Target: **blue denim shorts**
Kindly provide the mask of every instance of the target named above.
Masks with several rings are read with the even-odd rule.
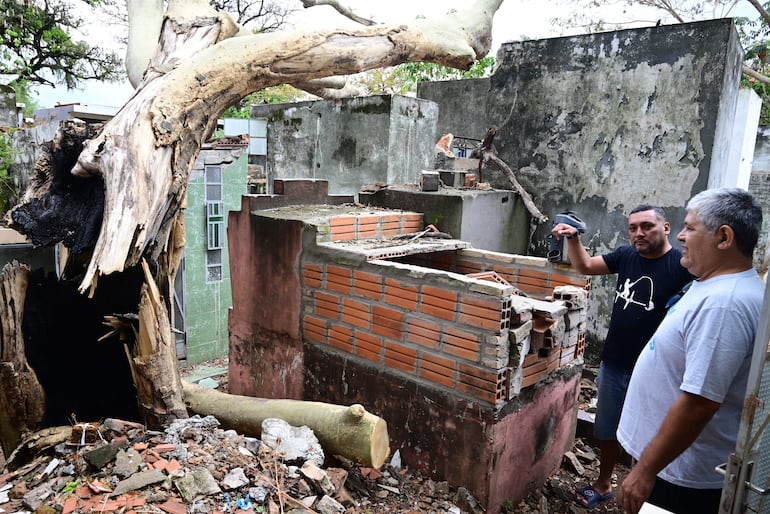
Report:
[[[632,372],[613,367],[601,362],[598,375],[596,380],[598,392],[597,403],[597,410],[594,425],[594,436],[600,440],[617,440],[616,432],[618,427],[623,405]]]

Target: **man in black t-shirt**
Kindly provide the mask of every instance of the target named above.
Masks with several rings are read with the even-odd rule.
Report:
[[[581,243],[578,231],[570,225],[561,223],[554,226],[551,233],[556,237],[566,237],[571,264],[580,273],[591,275],[618,274],[617,284],[608,332],[601,354],[601,362],[597,379],[598,400],[594,434],[600,442],[600,474],[593,483],[578,490],[575,500],[584,507],[591,508],[613,496],[611,481],[613,471],[621,452],[616,433],[629,380],[638,355],[665,315],[667,302],[694,278],[680,265],[681,251],[672,247],[668,239],[670,226],[661,208],[644,204],[631,211],[628,221],[630,243],[604,255],[591,257]]]

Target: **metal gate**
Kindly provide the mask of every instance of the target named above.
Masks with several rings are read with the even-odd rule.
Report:
[[[761,316],[756,338],[747,391],[735,453],[729,457],[729,461],[719,469],[725,474],[724,486],[720,510],[720,514],[757,513],[770,514],[770,430],[766,430],[770,422],[770,356],[768,352],[770,343],[770,279],[766,285]]]

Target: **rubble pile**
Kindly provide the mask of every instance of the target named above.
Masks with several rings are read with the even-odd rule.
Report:
[[[327,456],[308,427],[292,427],[278,419],[264,420],[260,439],[221,429],[216,418],[196,416],[175,422],[164,431],[151,431],[139,424],[110,418],[100,423],[76,423],[49,446],[38,448],[20,464],[18,456],[9,456],[14,471],[0,470],[0,513],[57,514],[102,512],[127,514],[154,513],[181,514],[185,513],[272,514],[284,512],[304,513],[431,514],[480,514],[484,511],[464,488],[453,490],[448,483],[431,480],[401,465],[398,450],[382,469],[363,468],[339,456]],[[598,474],[598,453],[586,440],[578,438],[557,472],[518,504],[504,504],[503,512],[527,514],[583,514],[588,512],[573,502],[575,490],[588,483]],[[591,414],[596,392],[593,380],[595,370],[584,370],[579,402],[582,411]],[[621,513],[619,505],[613,499],[598,506],[592,512]],[[615,488],[629,469],[618,465]],[[226,376],[218,378],[218,387],[227,388]]]
[[[144,513],[238,513],[261,512],[270,514],[284,512],[332,514],[337,513],[456,513],[474,511],[474,500],[461,490],[459,498],[466,503],[462,509],[451,502],[449,484],[413,478],[407,470],[387,464],[382,470],[362,468],[340,457],[328,459],[339,463],[339,467],[320,468],[326,459],[312,431],[305,427],[292,427],[280,420],[264,420],[262,440],[219,428],[216,418],[195,416],[174,423],[163,432],[147,430],[140,424],[109,418],[100,423],[81,423],[74,425],[68,439],[40,452],[27,464],[0,476],[0,513],[64,514],[97,512]],[[411,493],[401,490],[406,483]]]

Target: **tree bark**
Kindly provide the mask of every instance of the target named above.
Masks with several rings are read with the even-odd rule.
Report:
[[[24,346],[23,332],[21,327],[24,313],[24,303],[30,270],[25,266],[15,261],[4,266],[0,279],[0,292],[3,304],[3,315],[0,319],[0,386],[0,411],[2,415],[0,426],[0,442],[4,454],[9,455],[18,444],[24,433],[32,429],[42,421],[45,411],[45,403],[43,389],[27,362]]]
[[[356,404],[348,407],[318,402],[308,402],[293,400],[270,400],[222,393],[199,385],[183,382],[185,401],[190,411],[202,415],[211,415],[218,419],[224,428],[236,430],[241,433],[259,437],[261,433],[261,423],[268,418],[279,418],[294,426],[307,426],[312,429],[327,454],[339,455],[355,461],[366,467],[380,468],[389,454],[389,442],[386,421],[367,412],[363,406]]]
[[[176,363],[171,324],[172,286],[184,246],[183,204],[189,175],[202,144],[212,135],[221,112],[247,95],[262,88],[285,83],[324,88],[329,85],[327,78],[412,61],[428,61],[465,69],[490,50],[492,17],[503,0],[478,0],[467,10],[435,19],[353,29],[315,30],[245,35],[228,15],[215,12],[205,0],[169,0],[157,40],[157,0],[128,0],[133,4],[146,1],[152,19],[143,31],[132,30],[132,42],[143,36],[158,42],[154,53],[146,46],[131,53],[132,81],[141,79],[133,98],[99,130],[72,121],[66,124],[36,165],[37,175],[21,203],[7,215],[11,226],[26,235],[37,245],[51,245],[63,242],[69,251],[61,280],[78,285],[78,291],[98,299],[99,278],[111,274],[129,278],[125,282],[102,280],[115,296],[137,302],[128,313],[104,314],[107,336],[120,335],[133,373],[141,416],[153,428],[186,414]],[[39,384],[25,357],[21,318],[25,293],[23,272],[12,271],[2,277],[4,301],[0,402],[15,419],[8,425],[0,418],[0,437],[5,448],[19,441],[20,432],[40,422],[43,405]],[[378,423],[372,421],[371,463],[381,462],[387,454],[387,437]],[[132,9],[131,24],[135,26],[137,9]]]

